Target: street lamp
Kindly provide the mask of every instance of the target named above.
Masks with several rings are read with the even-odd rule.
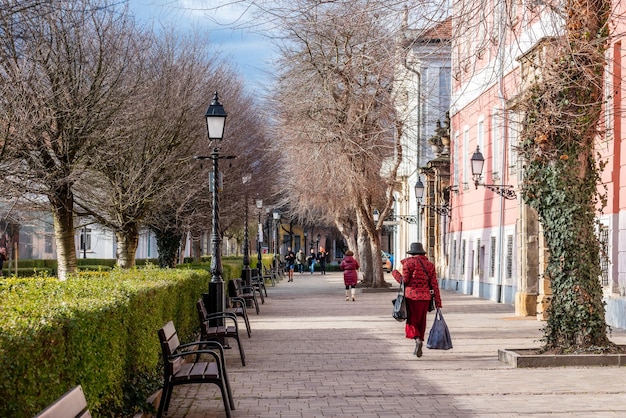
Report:
[[[224,283],[222,276],[221,249],[221,242],[219,218],[219,203],[218,186],[219,172],[218,167],[219,151],[216,145],[211,154],[213,165],[212,192],[212,231],[211,240],[212,246],[211,267],[211,279],[209,283],[208,308],[209,314],[224,311],[225,304]],[[214,141],[221,141],[223,137],[225,122],[227,115],[222,105],[219,101],[217,92],[215,92],[213,99],[205,114],[209,142]]]
[[[251,178],[251,175],[247,174],[242,177],[242,182],[244,186],[244,230],[243,255],[243,261],[242,278],[247,287],[251,285],[251,272],[250,267],[249,244],[248,217],[248,195],[246,186],[249,182]]]
[[[304,252],[308,251],[307,244],[308,231],[307,233],[306,229],[303,234],[304,236]]]
[[[277,208],[272,212],[274,223],[274,266],[276,273],[278,270],[279,265],[278,244],[278,234],[279,222],[281,215]]]
[[[320,248],[319,247],[319,243],[321,239],[321,236],[318,232],[317,237],[317,252],[319,253]]]
[[[473,180],[477,190],[479,185],[484,187],[500,195],[506,199],[511,200],[516,199],[517,197],[512,185],[506,185],[488,184],[480,183],[484,164],[484,158],[477,145],[476,151],[473,154],[470,160]]]
[[[262,266],[261,243],[263,240],[262,233],[261,212],[263,205],[263,199],[256,199],[256,206],[258,210],[258,215],[257,238],[257,268],[259,271],[259,275],[263,274]]]
[[[421,216],[420,212],[421,200],[424,194],[425,187],[421,180],[421,178],[418,174],[418,179],[414,187],[415,197],[416,195],[417,209],[416,221],[417,225],[417,242],[421,242],[421,238],[420,221]]]

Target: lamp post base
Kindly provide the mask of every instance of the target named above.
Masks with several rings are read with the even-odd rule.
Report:
[[[249,268],[251,267],[244,267],[242,270],[242,281],[246,284],[244,285],[250,287],[251,285],[251,276],[252,270]]]
[[[208,303],[206,307],[209,314],[218,313],[224,312],[225,308],[224,285],[223,279],[218,281],[210,281],[209,284]],[[223,325],[223,319],[215,319],[209,321],[210,326],[219,326]]]

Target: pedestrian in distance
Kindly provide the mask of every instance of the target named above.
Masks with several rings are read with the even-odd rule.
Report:
[[[307,258],[308,265],[310,270],[310,273],[313,274],[314,272],[316,257],[316,256],[315,252],[313,248],[311,248],[309,256]]]
[[[288,273],[288,282],[293,282],[293,277],[296,258],[296,254],[292,251],[291,247],[287,247],[287,252],[285,256],[285,262]]]
[[[304,266],[306,262],[306,257],[302,249],[300,249],[296,255],[296,267],[300,274],[303,274]]]
[[[340,268],[343,272],[344,281],[345,289],[345,300],[349,301],[351,296],[352,301],[355,301],[355,295],[356,287],[358,279],[358,270],[360,266],[358,262],[354,257],[354,252],[350,250],[345,252],[345,256],[340,264]]]
[[[402,274],[397,270],[392,270],[393,278],[399,283],[404,280],[405,288],[405,296],[407,312],[407,318],[405,326],[405,330],[406,338],[415,339],[415,344],[414,355],[421,358],[423,344],[425,337],[426,320],[431,297],[431,289],[433,292],[436,308],[441,310],[442,304],[434,264],[429,261],[425,251],[421,243],[412,243],[407,253],[411,256],[401,260],[402,268]]]
[[[326,273],[326,266],[327,258],[329,253],[322,247],[320,247],[320,249],[317,255],[317,261],[319,262],[321,275],[325,275]]]

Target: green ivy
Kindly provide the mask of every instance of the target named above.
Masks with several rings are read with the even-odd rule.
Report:
[[[537,211],[543,230],[548,259],[544,277],[550,281],[552,293],[543,340],[545,351],[578,352],[615,349],[606,334],[605,310],[600,282],[601,268],[600,263],[601,245],[596,234],[597,225],[596,212],[607,200],[598,189],[602,164],[595,159],[594,143],[598,134],[597,128],[602,112],[602,96],[605,38],[599,42],[590,30],[604,35],[606,28],[607,2],[599,1],[597,10],[579,10],[568,3],[568,32],[565,44],[556,42],[550,46],[559,58],[551,62],[545,62],[540,69],[542,76],[530,90],[522,106],[525,116],[520,146],[520,151],[526,162],[522,192],[524,201]],[[583,20],[594,12],[598,12],[591,21]],[[579,25],[579,20],[586,21],[584,25]]]

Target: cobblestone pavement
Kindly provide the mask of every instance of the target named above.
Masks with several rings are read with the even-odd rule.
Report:
[[[227,351],[227,363],[236,407],[232,417],[360,417],[542,417],[546,416],[607,417],[626,416],[626,372],[619,367],[593,367],[516,369],[498,361],[497,350],[504,348],[530,348],[539,346],[542,323],[533,318],[516,318],[513,307],[446,291],[442,292],[444,316],[451,332],[454,348],[446,351],[424,349],[423,358],[413,357],[414,341],[404,338],[404,324],[391,319],[393,292],[357,291],[356,301],[345,302],[342,273],[296,274],[294,282],[282,281],[267,289],[269,296],[261,307],[260,314],[251,313],[252,338],[242,337],[246,353],[246,367],[241,366],[236,347]],[[206,384],[175,387],[168,416],[178,418],[225,417],[217,386]],[[613,331],[612,341],[626,345],[626,332]],[[385,279],[396,284],[388,273]],[[429,324],[434,317],[429,313]]]

